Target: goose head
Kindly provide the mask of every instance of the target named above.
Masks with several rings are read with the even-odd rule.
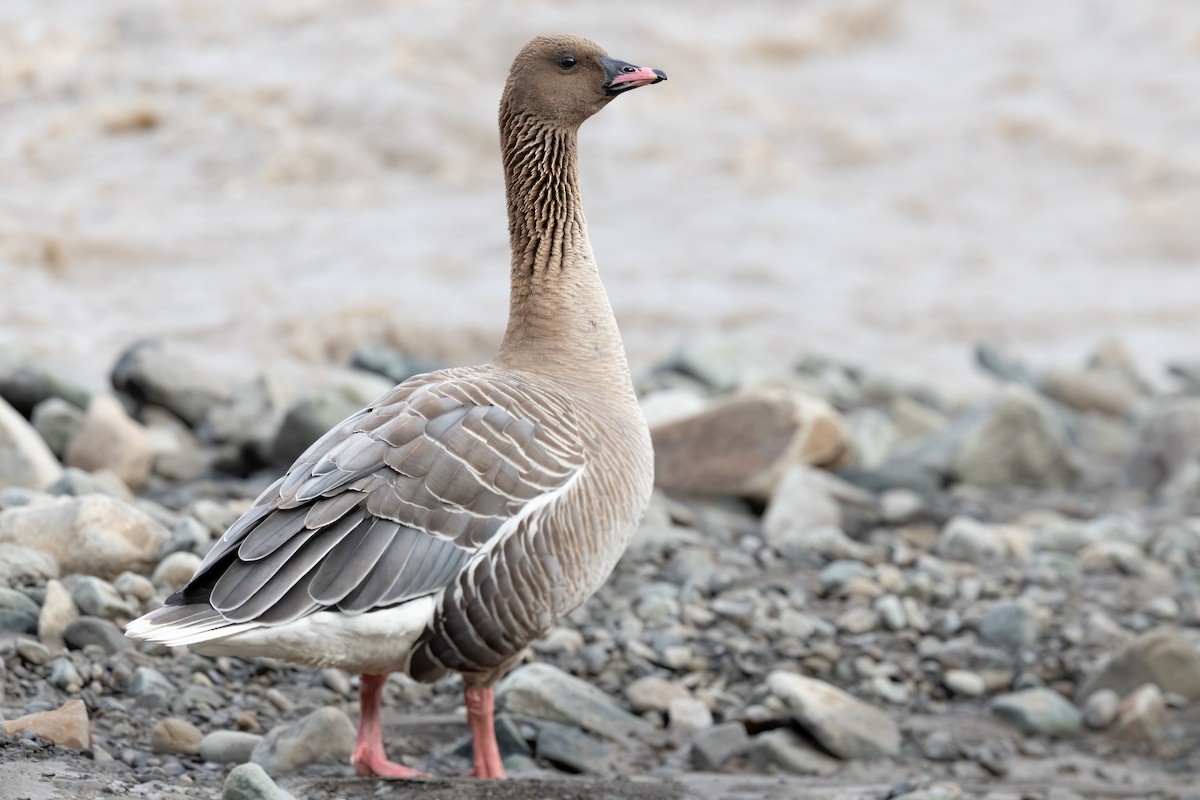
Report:
[[[595,43],[581,37],[562,35],[535,38],[524,47],[515,59],[506,85],[503,105],[509,113],[531,114],[548,123],[575,128],[617,96],[636,88],[667,80],[667,76],[661,70],[634,65],[611,57]]]

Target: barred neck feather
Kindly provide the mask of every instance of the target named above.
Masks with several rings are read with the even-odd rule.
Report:
[[[496,364],[558,376],[593,387],[598,379],[607,385],[628,383],[628,366],[613,313],[599,275],[588,236],[579,187],[576,127],[551,124],[513,108],[507,95],[501,104],[501,147],[505,175],[512,263],[509,319],[504,339],[496,359]]]

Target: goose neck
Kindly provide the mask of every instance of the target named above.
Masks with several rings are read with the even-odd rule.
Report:
[[[503,115],[501,127],[512,259],[509,324],[496,362],[547,373],[559,372],[593,382],[599,377],[628,380],[628,368],[616,323],[600,278],[589,240],[580,196],[575,129],[551,126],[521,115]]]

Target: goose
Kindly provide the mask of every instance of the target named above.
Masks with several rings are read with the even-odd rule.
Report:
[[[359,775],[404,779],[423,775],[386,757],[381,732],[381,689],[392,671],[429,683],[452,671],[462,675],[476,778],[506,777],[494,731],[494,685],[557,620],[586,601],[609,577],[649,503],[653,480],[652,442],[634,392],[623,344],[589,242],[577,166],[577,131],[582,123],[622,93],[666,80],[665,72],[619,61],[587,39],[559,34],[530,40],[513,61],[500,101],[499,118],[511,251],[509,319],[498,352],[488,365],[435,371],[406,380],[323,435],[228,528],[187,582],[157,609],[129,623],[127,636],[213,655],[270,657],[317,668],[335,667],[360,675],[360,718],[351,761]]]

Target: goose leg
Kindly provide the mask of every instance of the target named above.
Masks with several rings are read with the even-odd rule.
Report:
[[[365,675],[360,676],[360,718],[355,749],[350,757],[358,775],[386,778],[413,778],[426,777],[424,773],[388,760],[384,751],[382,739],[381,716],[382,689],[387,679],[386,675]]]
[[[470,775],[477,778],[505,779],[507,777],[500,755],[494,727],[494,690],[489,687],[478,687],[467,685],[464,691],[469,725],[473,738],[474,768]]]

